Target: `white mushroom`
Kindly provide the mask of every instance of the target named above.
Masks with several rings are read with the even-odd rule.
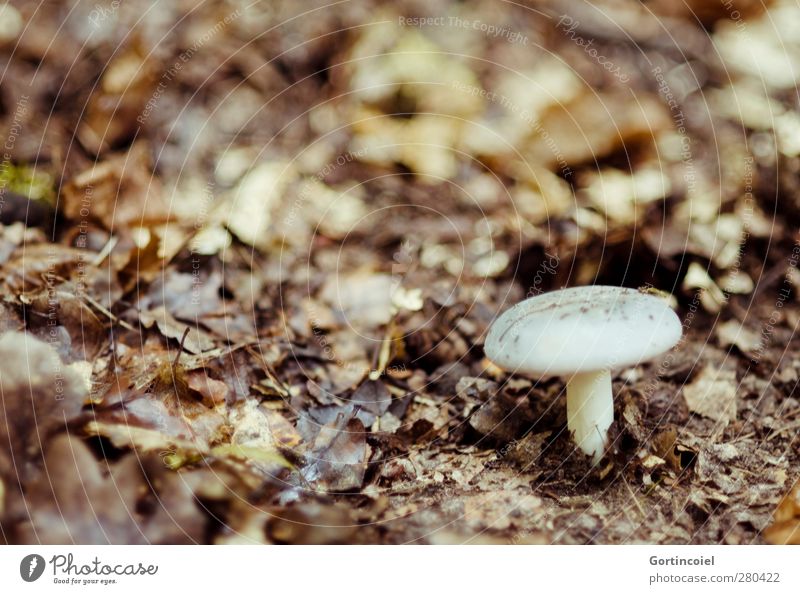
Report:
[[[568,428],[579,448],[597,462],[601,459],[607,444],[607,431],[613,420],[612,370],[636,365],[668,351],[680,340],[682,329],[680,320],[664,299],[632,289],[607,286],[589,286],[565,289],[536,296],[521,302],[502,314],[491,326],[484,347],[487,358],[506,370],[543,377],[556,375],[567,377],[567,406]]]

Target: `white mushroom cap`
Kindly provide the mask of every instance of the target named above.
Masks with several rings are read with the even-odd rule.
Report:
[[[502,314],[490,328],[484,347],[487,357],[497,365],[509,370],[538,375],[565,375],[634,366],[668,351],[681,339],[682,327],[679,318],[664,299],[632,289],[608,286],[586,286],[565,289],[539,295],[521,302]]]

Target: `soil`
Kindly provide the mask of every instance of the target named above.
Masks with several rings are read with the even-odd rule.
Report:
[[[296,3],[203,2],[35,3],[13,0],[8,4],[26,27],[0,34],[0,113],[6,142],[0,177],[0,540],[9,543],[290,543],[707,544],[800,543],[800,403],[798,224],[800,152],[791,134],[798,110],[793,81],[737,57],[742,35],[753,48],[795,46],[749,1],[736,21],[721,3],[694,1],[697,18],[661,1],[584,3],[554,0],[520,5],[498,1]],[[566,429],[564,379],[509,375],[486,358],[482,340],[495,317],[525,297],[588,283],[638,288],[669,300],[684,324],[681,343],[660,359],[614,373],[615,417],[606,454],[597,466],[575,448]],[[777,1],[768,10],[799,10]]]

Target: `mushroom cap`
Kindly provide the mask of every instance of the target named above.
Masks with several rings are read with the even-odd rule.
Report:
[[[668,351],[680,340],[683,328],[679,318],[664,299],[633,289],[609,286],[586,286],[565,289],[543,294],[524,300],[505,312],[492,324],[484,345],[485,353],[490,360],[504,369],[543,376],[564,375],[633,366]]]

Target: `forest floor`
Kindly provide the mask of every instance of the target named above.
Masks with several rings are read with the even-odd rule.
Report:
[[[202,2],[12,2],[0,38],[0,112],[5,150],[0,171],[0,540],[12,543],[760,543],[800,543],[800,354],[799,113],[796,89],[800,40],[787,24],[800,18],[796,2],[773,2],[768,13],[697,0],[694,15],[664,2],[485,1],[296,3]],[[482,349],[486,331],[497,315],[527,296],[587,283],[654,289],[675,307],[685,331],[677,348],[651,363],[614,374],[615,418],[607,454],[596,467],[575,448],[566,429],[564,379],[510,375],[488,361]]]

